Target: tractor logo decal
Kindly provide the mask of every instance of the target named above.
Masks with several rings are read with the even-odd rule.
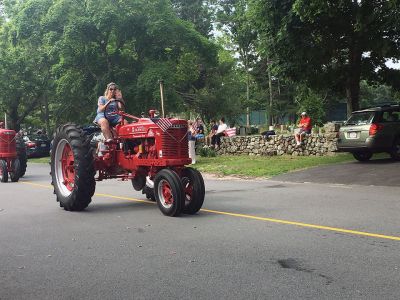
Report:
[[[154,137],[154,133],[152,129],[151,128],[148,132],[148,136],[150,137]]]
[[[146,128],[143,126],[139,126],[135,127],[132,127],[132,132],[146,132]]]

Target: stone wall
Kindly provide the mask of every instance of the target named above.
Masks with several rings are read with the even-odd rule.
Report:
[[[337,151],[337,134],[338,126],[328,124],[324,127],[326,132],[326,133],[306,135],[301,146],[297,146],[293,135],[291,134],[270,136],[271,137],[266,138],[262,136],[244,136],[226,137],[222,138],[221,145],[217,152],[220,154],[241,155],[255,155],[262,156],[282,155],[284,154],[296,156],[319,156],[332,154]]]

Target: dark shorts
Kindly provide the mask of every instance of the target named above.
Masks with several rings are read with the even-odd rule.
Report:
[[[301,129],[300,132],[300,134],[311,134],[311,129],[306,129],[308,130]]]

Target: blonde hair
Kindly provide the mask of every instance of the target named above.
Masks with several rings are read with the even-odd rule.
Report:
[[[104,93],[104,98],[105,96],[108,100],[108,97],[107,97],[110,87],[115,86],[113,87],[117,88],[117,86],[114,82],[110,82],[109,85],[108,83],[106,89]]]

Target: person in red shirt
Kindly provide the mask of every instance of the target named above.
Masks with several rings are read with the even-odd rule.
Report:
[[[312,125],[310,117],[309,116],[308,117],[306,112],[302,112],[301,115],[301,119],[300,121],[297,129],[295,129],[295,137],[297,146],[301,145],[302,141],[302,138],[307,134],[311,134]]]

